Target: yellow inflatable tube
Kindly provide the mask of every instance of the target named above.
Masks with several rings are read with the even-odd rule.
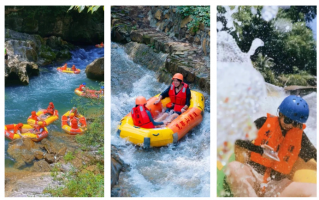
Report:
[[[44,122],[44,126],[46,126],[52,123],[57,120],[58,120],[59,117],[58,110],[54,110],[54,115],[46,117],[45,114],[48,112],[46,111],[48,110],[44,109],[42,110],[41,110],[36,113],[39,118],[43,120],[40,120]],[[37,124],[35,120],[29,118],[27,121],[28,124],[32,126],[35,126],[33,125]]]
[[[23,124],[22,128],[22,132],[21,135],[25,137],[29,138],[36,142],[40,141],[48,136],[48,131],[46,127],[44,127],[43,131],[39,134],[35,134],[31,132],[31,131],[35,128],[30,125],[26,124]],[[16,125],[17,124],[8,124],[10,125],[5,125],[5,137],[11,140],[19,139],[21,138],[19,134],[14,134],[13,130]]]
[[[85,117],[79,114],[77,117],[80,124],[85,127],[80,127],[80,125],[78,129],[73,129],[68,123],[68,118],[70,114],[70,113],[68,110],[62,117],[61,123],[62,129],[66,132],[71,135],[76,135],[80,134],[80,135],[84,133],[87,129],[87,125]]]
[[[200,93],[195,91],[191,91],[191,95],[190,106],[187,110],[171,122],[170,124],[163,128],[159,128],[147,129],[135,126],[134,126],[132,118],[130,113],[123,117],[118,127],[117,134],[120,137],[136,145],[142,146],[146,148],[152,147],[156,147],[165,146],[172,143],[175,143],[182,138],[192,129],[199,124],[200,124],[203,118],[204,102],[204,96]],[[163,107],[166,109],[166,104],[170,102],[170,98],[161,99],[161,103],[154,105],[154,103],[159,95],[159,94],[154,97],[150,98],[147,102],[146,106],[151,112],[155,119],[162,111]]]

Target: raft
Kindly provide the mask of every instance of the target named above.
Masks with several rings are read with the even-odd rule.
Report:
[[[78,129],[73,129],[68,123],[68,118],[70,114],[68,110],[62,117],[62,123],[61,125],[63,130],[67,133],[71,135],[80,135],[84,133],[87,129],[87,127],[86,118],[83,116],[79,114],[78,117],[78,121],[82,124],[86,126],[84,128],[80,128],[80,124]]]
[[[289,179],[295,182],[312,183],[317,184],[317,162],[313,159],[312,159],[307,162],[306,162],[300,158],[298,158],[292,169],[292,170],[288,176]],[[224,179],[225,177],[225,172],[224,174],[225,167],[229,163],[236,160],[237,161],[242,163],[246,163],[249,156],[248,155],[248,151],[245,149],[241,147],[235,146],[235,153],[232,154],[229,159],[225,166],[219,161],[217,161],[217,196],[220,197],[232,196],[230,189],[229,190],[228,185]]]
[[[43,120],[40,121],[43,121],[45,127],[46,126],[47,126],[57,120],[58,120],[59,116],[58,114],[58,110],[54,110],[54,115],[50,116],[47,118]],[[44,116],[47,112],[47,110],[45,109],[41,110],[40,110],[36,113],[38,117],[42,119],[42,118],[46,117]],[[33,126],[38,123],[33,119],[29,119],[28,117],[27,123],[32,126]]]
[[[95,99],[104,98],[104,94],[101,95],[101,92],[98,90],[86,90],[86,94],[84,94],[81,90],[80,92],[79,88],[76,88],[74,92],[79,96],[85,97],[87,98],[91,98]]]
[[[40,141],[48,136],[48,131],[46,127],[45,126],[43,130],[39,135],[31,132],[29,132],[35,128],[27,124],[23,124],[22,128],[22,132],[21,134],[26,137],[31,139],[36,142]],[[15,124],[11,124],[9,125],[5,125],[5,137],[11,140],[19,139],[21,138],[19,134],[15,134],[13,133]]]
[[[95,47],[100,48],[104,48],[104,44],[100,45],[102,44],[96,44]]]
[[[65,69],[67,70],[62,70],[61,67],[59,67],[56,69],[60,72],[66,73],[79,74],[80,74],[81,69],[80,71],[80,69],[76,69],[76,71],[72,71],[72,69],[70,68]]]
[[[202,122],[203,118],[204,104],[204,96],[200,93],[195,91],[191,91],[191,97],[190,104],[189,108],[170,123],[166,127],[162,128],[145,129],[140,127],[134,126],[132,118],[130,113],[121,119],[117,132],[118,136],[136,145],[142,146],[144,148],[165,146],[170,144],[175,143],[185,136],[188,132]],[[154,103],[158,98],[159,94],[148,100],[146,106],[150,111],[155,119],[162,112],[163,108],[166,109],[166,105],[171,101],[169,97],[161,100],[161,103],[154,105]]]

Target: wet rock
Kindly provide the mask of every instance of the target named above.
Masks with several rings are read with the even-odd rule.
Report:
[[[16,162],[13,167],[17,169],[21,169],[25,167],[26,165],[27,164],[23,161],[21,160],[17,162]]]
[[[57,155],[60,156],[64,156],[66,152],[67,148],[68,147],[63,147],[58,151]]]
[[[41,161],[34,162],[34,164],[30,169],[31,172],[50,172],[51,169],[49,164],[45,161],[43,160],[39,160]]]
[[[35,151],[34,154],[35,158],[39,160],[43,159],[44,157],[44,153],[41,151]]]
[[[124,188],[121,186],[116,185],[116,186],[113,187],[111,191],[111,197],[131,197],[131,195],[129,193],[129,189],[124,187]]]
[[[113,158],[111,158],[111,188],[114,188],[112,187],[118,184],[119,176],[120,173],[122,168],[122,165]]]
[[[104,57],[103,57],[95,60],[87,66],[85,72],[88,78],[96,80],[100,80],[103,81],[104,79]]]
[[[41,145],[42,144],[44,149],[50,154],[56,154],[57,152],[56,148],[55,148],[53,143],[52,143],[46,138],[45,138],[41,141]]]
[[[54,163],[56,159],[55,160],[55,155],[53,154],[45,154],[44,158],[46,162],[47,161],[49,163]]]
[[[132,31],[132,33],[130,35],[132,41],[140,43],[143,43],[143,33],[136,31]]]
[[[192,17],[190,16],[188,16],[184,18],[181,22],[180,28],[182,28],[186,26],[186,24],[190,22],[191,20],[192,22]]]
[[[159,8],[154,15],[154,16],[157,20],[161,20],[162,16],[162,12]]]
[[[25,139],[18,139],[13,141],[9,143],[8,152],[8,154],[18,162],[20,162],[22,161],[26,163],[32,163],[32,162],[35,158],[33,151],[32,153],[32,148],[35,148],[35,144],[34,143],[31,139],[27,138],[23,138]]]
[[[111,35],[111,40],[115,42],[126,43],[131,41],[130,36],[130,32],[127,25],[126,25],[121,24],[117,26],[112,28]]]

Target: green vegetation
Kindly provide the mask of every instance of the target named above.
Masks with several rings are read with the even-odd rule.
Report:
[[[177,6],[177,12],[181,14],[183,18],[190,16],[194,19],[187,24],[189,30],[195,33],[199,30],[200,24],[201,23],[203,23],[205,26],[210,27],[210,6]]]
[[[69,11],[73,9],[78,11],[80,13],[86,8],[88,8],[87,12],[91,12],[91,14],[92,14],[100,8],[98,7],[102,7],[100,6],[72,6],[67,10]],[[103,12],[104,10],[104,5],[103,7]]]
[[[226,12],[225,7],[217,6],[218,16],[216,21],[220,21],[224,26],[222,30],[230,33],[235,39],[240,49],[244,52],[248,52],[254,39],[259,38],[264,42],[264,46],[257,49],[255,55],[251,57],[254,65],[262,74],[267,82],[281,86],[285,84],[277,77],[285,77],[289,74],[291,80],[287,83],[300,84],[305,84],[310,82],[305,81],[305,76],[314,75],[315,77],[317,72],[316,65],[316,42],[313,37],[313,33],[306,23],[315,18],[316,14],[316,6],[292,6],[288,9],[279,8],[277,16],[269,22],[263,20],[261,16],[262,6],[239,6],[238,11],[232,15],[236,30],[230,29],[226,27],[227,20],[221,14]],[[292,78],[291,74],[299,73],[303,71],[302,75],[294,76],[296,83]],[[298,70],[293,70],[296,66]]]
[[[68,162],[69,161],[73,160],[75,158],[72,152],[69,151],[64,157],[64,160]]]

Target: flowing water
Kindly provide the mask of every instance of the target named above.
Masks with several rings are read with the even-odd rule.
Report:
[[[120,156],[122,160],[131,166],[130,172],[121,172],[119,184],[121,187],[126,188],[131,196],[148,197],[169,197],[167,196],[181,197],[210,196],[210,123],[209,96],[202,92],[206,98],[204,118],[201,124],[188,133],[176,146],[172,145],[159,148],[153,148],[147,151],[126,142],[122,139],[117,137],[116,132],[118,123],[135,105],[135,98],[138,96],[143,96],[147,99],[165,90],[169,85],[157,82],[155,73],[133,62],[130,57],[126,54],[122,46],[112,43],[111,56],[111,139],[111,143],[120,149]]]
[[[49,136],[50,139],[50,131],[57,131],[62,132],[61,123],[61,116],[74,106],[78,106],[71,100],[78,95],[74,94],[74,89],[78,87],[81,83],[85,82],[88,87],[98,89],[99,87],[99,82],[91,80],[86,77],[85,70],[86,66],[96,59],[104,56],[104,48],[84,47],[76,50],[72,51],[72,58],[66,62],[70,68],[74,64],[77,68],[81,69],[81,74],[67,74],[58,72],[56,68],[61,66],[65,63],[55,64],[45,67],[40,67],[40,75],[32,77],[30,79],[29,85],[25,86],[9,86],[5,87],[5,124],[16,124],[20,122],[26,124],[27,124],[27,118],[31,115],[31,111],[37,111],[41,109],[46,109],[50,101],[53,102],[59,113],[59,120],[56,121],[48,126]],[[6,161],[6,166],[9,167],[14,163],[13,159],[7,154],[8,144],[11,140],[6,139],[5,144],[6,153],[5,157]]]

